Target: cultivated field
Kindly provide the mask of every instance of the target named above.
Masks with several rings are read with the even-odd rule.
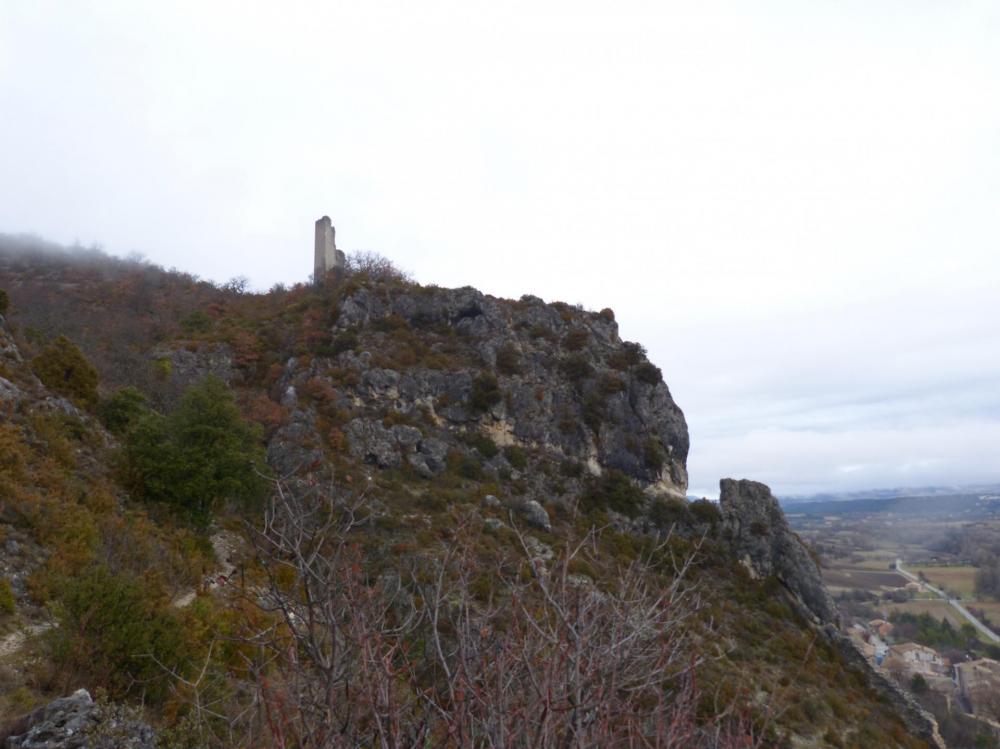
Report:
[[[974,595],[974,581],[976,568],[971,566],[930,566],[915,568],[910,568],[903,565],[906,570],[915,574],[922,573],[932,584],[939,588],[958,593],[964,599],[972,599]]]
[[[937,620],[946,619],[954,628],[960,628],[966,621],[959,613],[944,600],[938,599],[936,600],[914,600],[904,603],[887,603],[882,605],[887,612],[903,612],[918,615],[927,613]]]
[[[848,567],[838,567],[823,568],[822,572],[824,581],[830,589],[863,589],[878,593],[904,586],[909,581],[901,575],[887,569],[874,569],[854,566]]]
[[[968,602],[966,605],[971,608],[984,611],[990,622],[991,628],[997,631],[1000,627],[1000,602],[994,601],[987,601],[981,602],[977,601],[975,602]]]

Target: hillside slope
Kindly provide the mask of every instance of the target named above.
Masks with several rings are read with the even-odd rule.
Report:
[[[236,284],[220,289],[145,265],[48,249],[43,255],[22,245],[0,256],[0,284],[12,301],[1,326],[4,461],[0,468],[1,531],[20,551],[3,559],[15,606],[0,625],[51,623],[51,632],[24,645],[38,658],[8,659],[3,704],[9,716],[81,687],[145,706],[145,719],[178,745],[351,746],[392,734],[399,744],[517,746],[516,732],[530,726],[543,745],[624,746],[641,736],[653,746],[927,746],[933,729],[849,654],[829,626],[816,569],[776,513],[759,520],[754,489],[722,515],[713,503],[685,501],[688,428],[659,371],[639,345],[621,341],[610,309],[596,313],[531,297],[503,301],[470,289],[421,288],[381,262],[364,259],[336,284],[245,294]],[[275,487],[264,506],[218,501],[208,527],[134,491],[127,459],[136,431],[109,432],[108,408],[123,385],[137,387],[156,411],[175,413],[205,378],[229,384],[245,420],[256,425]],[[101,386],[96,404],[72,403],[40,382],[29,365],[66,334],[98,369]],[[233,578],[208,587],[202,577],[214,564],[208,537],[224,527],[245,537]],[[95,600],[117,601],[132,601],[126,612],[105,603],[99,632],[87,626]],[[328,659],[337,642],[351,668],[339,672]],[[557,662],[574,666],[571,684],[546,667]],[[501,665],[513,691],[493,691]],[[170,605],[181,593],[200,591],[188,607]],[[107,666],[96,657],[112,651],[122,656]],[[358,685],[382,684],[386,690],[371,695]],[[549,698],[530,697],[542,682]]]

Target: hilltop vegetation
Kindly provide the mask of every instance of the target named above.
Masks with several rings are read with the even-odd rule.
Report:
[[[716,506],[684,501],[688,429],[659,371],[638,344],[620,341],[613,315],[536,299],[498,300],[475,291],[418,286],[379,258],[357,258],[339,283],[250,294],[237,282],[221,288],[139,262],[29,248],[0,251],[0,286],[10,295],[7,323],[0,328],[0,481],[0,533],[19,548],[3,562],[13,606],[0,604],[0,626],[54,625],[5,661],[1,710],[10,717],[81,685],[142,709],[166,746],[514,746],[627,746],[641,742],[660,747],[926,746],[776,577],[754,579],[735,557]]]

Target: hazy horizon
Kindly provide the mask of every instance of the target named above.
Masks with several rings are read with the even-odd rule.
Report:
[[[985,1],[952,4],[833,2],[695,3],[484,3],[296,3],[264,8],[183,2],[154,6],[110,0],[63,3],[13,0],[0,7],[0,94],[10,115],[1,121],[0,232],[32,233],[59,243],[96,243],[116,255],[139,252],[153,262],[219,281],[245,274],[257,290],[309,277],[314,220],[329,214],[342,249],[380,251],[423,283],[476,287],[501,297],[535,296],[615,310],[623,338],[644,343],[689,421],[691,494],[715,495],[720,476],[757,478],[784,496],[902,486],[1000,483],[995,445],[1000,444],[1000,256],[995,247],[1000,210],[1000,9]]]

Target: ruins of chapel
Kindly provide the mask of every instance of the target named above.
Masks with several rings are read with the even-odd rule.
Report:
[[[331,271],[338,270],[343,270],[346,264],[346,258],[344,252],[336,248],[335,241],[335,230],[328,215],[316,220],[315,229],[314,283],[320,284],[324,282]]]

